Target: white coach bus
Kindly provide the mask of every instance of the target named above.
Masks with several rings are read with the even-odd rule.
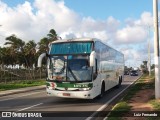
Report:
[[[38,59],[38,66],[41,67],[41,65],[43,57],[47,57],[48,58],[47,63],[47,69],[46,90],[48,95],[53,96],[68,98],[73,98],[92,99],[98,96],[101,97],[104,95],[105,91],[109,90],[115,86],[120,87],[122,80],[123,82],[124,66],[124,55],[116,50],[105,44],[101,41],[97,39],[91,38],[80,38],[82,39],[78,39],[58,40],[53,42],[49,44],[49,51],[50,52],[41,54]]]

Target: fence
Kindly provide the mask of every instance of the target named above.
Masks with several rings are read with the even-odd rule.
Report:
[[[46,78],[46,69],[40,69],[42,68],[34,69],[14,69],[0,68],[0,82],[5,82],[5,83],[18,80],[33,80]]]

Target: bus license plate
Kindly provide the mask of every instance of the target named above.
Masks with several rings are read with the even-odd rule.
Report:
[[[70,93],[63,93],[63,96],[70,96]]]

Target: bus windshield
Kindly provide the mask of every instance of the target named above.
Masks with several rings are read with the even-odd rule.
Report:
[[[91,52],[92,47],[92,43],[90,42],[70,42],[66,43],[55,43],[51,45],[51,49],[49,53],[49,54],[54,55],[67,55],[71,54],[69,55],[78,54],[90,54]]]
[[[92,71],[92,69],[93,68],[89,67],[89,56],[87,55],[69,55],[67,56],[54,56],[50,57],[50,59],[48,63],[49,65],[48,73],[48,77],[50,80],[61,81],[65,81],[72,82],[70,81],[78,82],[91,81],[92,79],[91,75]]]

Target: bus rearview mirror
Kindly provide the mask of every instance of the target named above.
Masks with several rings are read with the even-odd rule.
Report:
[[[90,55],[90,67],[96,66],[95,65],[96,54],[95,51],[92,51]]]

